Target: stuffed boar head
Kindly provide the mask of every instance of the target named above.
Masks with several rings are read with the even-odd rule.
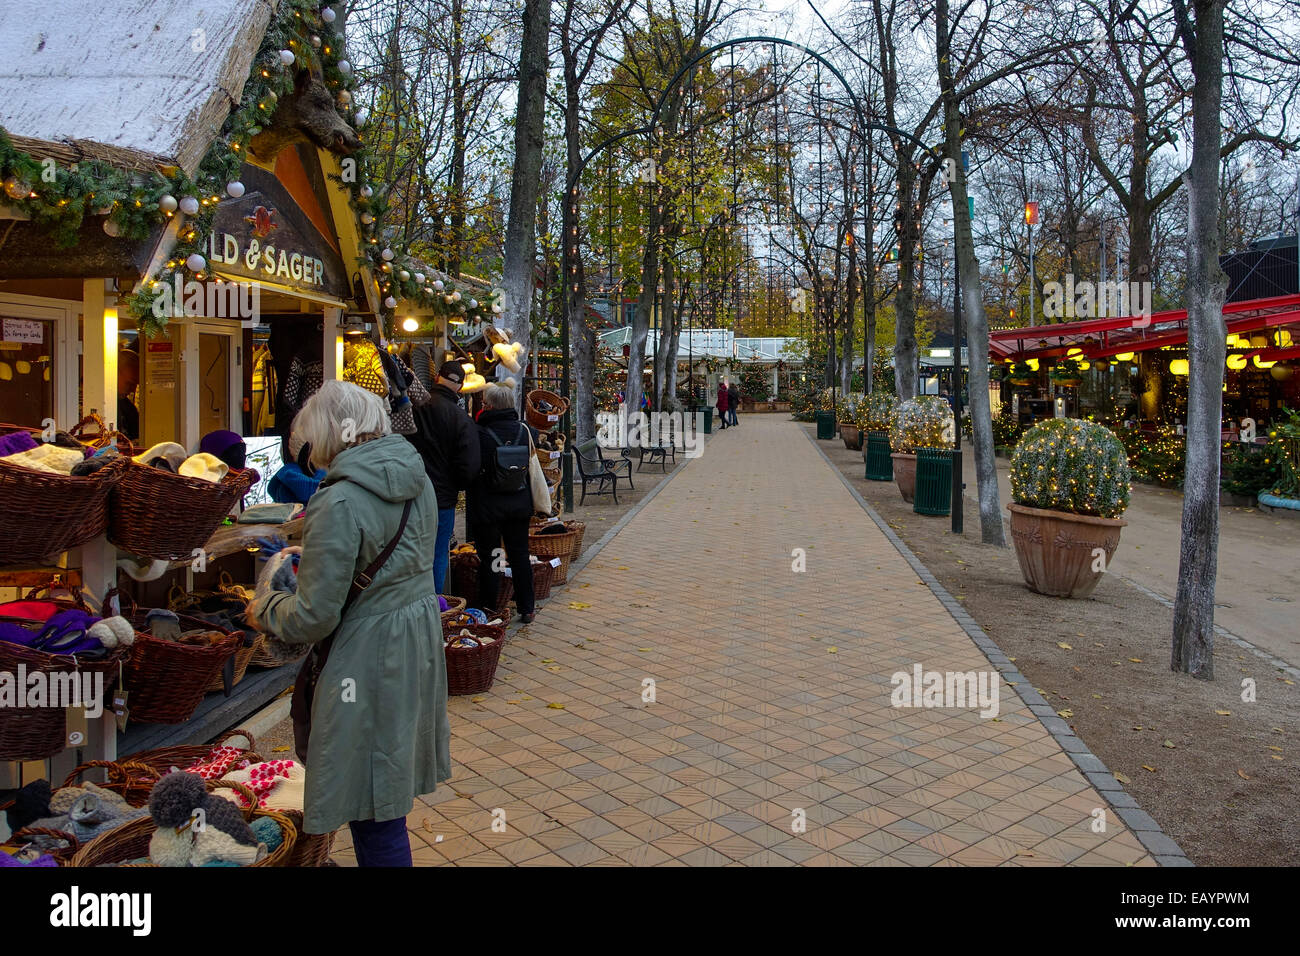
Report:
[[[248,158],[256,165],[271,169],[278,154],[287,146],[302,142],[308,142],[341,155],[349,155],[360,148],[361,143],[356,133],[338,112],[334,100],[320,72],[303,70],[296,75],[294,91],[280,100],[267,126],[249,141]]]

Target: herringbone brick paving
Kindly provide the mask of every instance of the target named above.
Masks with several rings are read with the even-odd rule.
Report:
[[[891,706],[891,675],[920,663],[927,671],[996,671],[787,419],[750,415],[739,428],[712,436],[701,459],[689,462],[576,577],[505,647],[495,686],[482,696],[450,699],[454,780],[421,800],[408,818],[416,865],[1155,865],[1142,846],[1108,808],[1104,833],[1093,832],[1093,810],[1107,805],[1011,688],[1002,686],[998,719],[980,718],[977,709],[904,709]],[[335,849],[339,864],[354,865],[346,829]],[[806,571],[794,571],[794,549],[804,549]]]

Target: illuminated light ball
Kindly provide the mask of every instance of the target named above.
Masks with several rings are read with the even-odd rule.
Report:
[[[384,262],[381,266],[381,270],[385,273],[391,273],[392,267],[390,263]]]
[[[110,219],[106,219],[103,225],[103,230],[108,236],[116,238],[120,235],[120,228],[114,220]]]
[[[390,248],[385,248],[381,253],[382,258],[386,261],[392,261],[395,255],[394,251]]]
[[[419,330],[419,322],[413,317],[408,317],[403,322],[403,328],[406,332],[413,333]]]
[[[338,70],[342,75],[347,76],[351,74],[352,70],[350,62],[346,60],[340,60],[337,65]]]
[[[445,287],[445,283],[440,279],[436,279],[432,284],[435,291],[442,292]]]
[[[282,65],[286,67],[291,66],[295,61],[295,55],[291,50],[285,49],[279,50],[279,58]]]
[[[397,304],[397,300],[393,297],[389,295],[384,301],[385,308],[390,309],[395,308]]]
[[[1295,372],[1291,367],[1284,365],[1276,365],[1269,369],[1271,377],[1278,381],[1286,381],[1290,379]]]
[[[245,185],[241,182],[236,180],[228,183],[226,187],[226,191],[229,196],[237,199],[241,197],[245,194]]]
[[[403,281],[408,281],[411,277],[410,272],[404,269],[399,271],[399,278]]]
[[[336,14],[334,10],[326,6],[321,12],[321,18],[326,23],[333,23],[336,18]]]
[[[417,272],[414,276],[415,282],[419,285],[423,285],[426,280],[426,276],[422,273]]]
[[[197,198],[190,196],[182,198],[179,202],[179,210],[186,215],[195,215],[198,213],[200,204]]]
[[[206,268],[207,264],[206,259],[201,255],[197,253],[191,253],[186,260],[186,267],[192,272],[200,272]]]
[[[1170,373],[1176,376],[1186,376],[1189,371],[1189,362],[1185,359],[1174,359],[1169,364],[1169,369]]]
[[[165,212],[173,212],[177,210],[178,206],[178,202],[175,197],[169,194],[164,194],[159,200],[158,204],[160,209]]]
[[[363,213],[360,218],[363,225],[370,226],[375,222],[375,217],[369,213]]]

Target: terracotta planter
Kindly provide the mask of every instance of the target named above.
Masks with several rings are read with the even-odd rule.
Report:
[[[1060,511],[1034,508],[1011,503],[1006,506],[1011,513],[1010,528],[1017,556],[1026,585],[1035,592],[1055,597],[1084,598],[1091,594],[1105,572],[1097,569],[1103,563],[1098,561],[1104,551],[1104,567],[1108,567],[1118,546],[1122,527],[1128,523],[1124,520],[1078,515]]]
[[[839,425],[841,438],[843,439],[846,449],[853,450],[860,450],[862,447],[862,436],[860,428],[854,423],[847,423],[841,422]]]
[[[916,480],[916,454],[891,453],[891,458],[893,462],[893,475],[904,501],[912,503],[914,499]]]

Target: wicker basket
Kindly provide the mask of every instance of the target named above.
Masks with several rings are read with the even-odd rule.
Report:
[[[77,867],[91,867],[125,863],[148,856],[150,841],[156,829],[152,817],[146,816],[129,822],[100,835],[78,851],[69,865]],[[223,780],[209,783],[209,791],[221,788],[236,790],[254,805],[242,811],[247,821],[251,822],[260,817],[271,817],[279,824],[283,843],[263,859],[251,865],[257,867],[285,867],[289,865],[297,839],[297,829],[285,812],[256,807],[256,798],[244,784]],[[136,864],[140,866],[153,866],[153,864]]]
[[[249,666],[271,669],[280,667],[287,664],[301,661],[310,651],[312,645],[289,645],[280,641],[270,642],[263,634],[263,640],[257,643]],[[289,650],[293,650],[292,654],[285,653]]]
[[[460,555],[453,555],[450,571],[450,589],[452,593],[465,599],[467,607],[470,600],[477,606],[478,594],[478,573],[479,561],[476,553],[465,553]],[[497,574],[497,606],[490,610],[501,615],[507,614],[513,593],[513,579],[502,574]]]
[[[66,746],[66,710],[61,707],[40,706],[26,708],[0,707],[0,761],[41,760],[61,752]],[[0,641],[0,672],[17,675],[21,666],[27,674],[61,672],[101,673],[108,675],[104,680],[106,686],[132,651],[126,647],[115,648],[104,657],[93,660],[84,660],[75,656],[52,654],[5,641]],[[79,602],[42,602],[64,608],[80,605]]]
[[[529,534],[529,551],[542,559],[561,558],[561,565],[555,569],[552,585],[562,585],[567,583],[567,576],[577,532],[575,528],[558,534]]]
[[[127,459],[113,460],[88,477],[74,477],[42,472],[10,463],[0,457],[0,500],[5,504],[5,520],[0,525],[0,555],[4,564],[47,563],[47,559],[77,547],[105,532],[108,525],[110,493],[122,479],[128,468]]]
[[[542,431],[549,431],[555,427],[569,407],[569,401],[555,393],[540,389],[536,389],[529,392],[526,398],[525,409],[525,416],[527,423]],[[536,403],[543,400],[552,406],[554,410],[548,413],[537,408]]]
[[[161,639],[139,632],[123,677],[129,694],[130,719],[145,723],[179,723],[189,720],[214,680],[218,680],[226,660],[242,647],[242,632],[227,632],[223,641],[204,646],[180,643]],[[222,632],[226,629],[180,614],[182,626]],[[129,617],[137,631],[146,626],[145,611],[139,610]]]
[[[548,560],[540,560],[531,564],[534,596],[535,600],[544,600],[550,597],[551,590],[554,580],[554,572],[559,569],[552,568]]]
[[[65,788],[79,786],[78,779],[86,771],[97,768],[106,769],[107,782],[95,785],[120,795],[132,807],[142,807],[146,805],[153,787],[161,776],[169,770],[169,765],[159,768],[137,760],[134,756],[122,762],[95,760],[80,765],[68,774],[61,786]]]
[[[111,491],[108,539],[123,549],[146,558],[170,560],[190,559],[196,550],[201,549],[251,485],[255,473],[250,469],[230,472],[218,483],[180,476],[159,468],[151,468],[131,462]]]
[[[462,611],[468,606],[468,599],[463,596],[449,594],[445,594],[440,596],[448,602],[448,607],[440,614],[453,614],[457,612]]]
[[[53,837],[65,841],[67,846],[55,849],[42,849],[41,852],[53,858],[59,867],[70,865],[72,859],[82,846],[77,838],[69,832],[39,827],[26,827],[12,834],[9,840],[5,841],[0,847],[21,847],[30,842],[23,837],[32,837],[40,835]],[[1,848],[0,852],[6,852]]]
[[[493,632],[494,641],[490,644],[473,647],[453,647],[448,645],[445,649],[449,696],[458,696],[486,692],[493,684],[504,640]],[[497,629],[482,625],[471,625],[463,627],[478,636],[481,629],[483,636]],[[461,628],[456,628],[456,634],[460,633]]]
[[[257,652],[265,642],[264,635],[258,633],[255,637],[253,644],[249,646],[240,646],[234,655],[234,673],[231,687],[237,686],[244,677],[247,669]],[[220,674],[209,683],[206,689],[206,693],[224,692],[224,683]]]
[[[573,520],[564,522],[565,527],[576,534],[570,556],[572,561],[577,561],[582,556],[586,526],[585,522]]]
[[[329,861],[333,846],[335,834],[311,834],[303,831],[304,813],[297,810],[280,810],[290,820],[298,833],[289,861],[284,865],[290,867],[323,867]]]

